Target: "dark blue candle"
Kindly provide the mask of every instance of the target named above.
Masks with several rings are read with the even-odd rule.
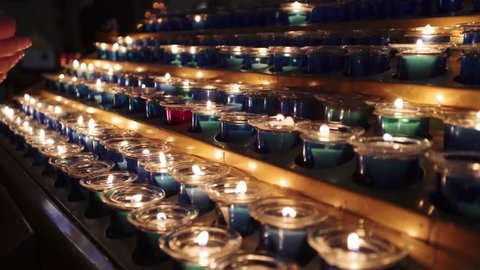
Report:
[[[207,68],[215,67],[218,62],[217,54],[214,46],[189,46],[187,52],[187,57],[191,60],[184,64],[184,66],[192,67]]]
[[[462,52],[462,56],[460,62],[460,73],[457,79],[460,83],[465,84],[480,84],[480,48],[473,46],[464,46]]]
[[[272,58],[272,53],[269,49],[261,47],[246,47],[244,51],[245,55],[245,63],[243,69],[254,72],[268,72],[273,63]]]
[[[341,165],[351,160],[354,157],[353,148],[348,142],[349,137],[362,135],[364,131],[362,128],[349,127],[335,122],[307,122],[297,124],[297,129],[302,133],[301,138],[303,142],[302,158],[303,166],[319,168],[327,168]]]
[[[65,172],[65,168],[69,167],[72,164],[84,161],[89,161],[98,160],[98,156],[96,154],[87,152],[83,152],[81,153],[72,154],[65,156],[66,155],[49,158],[51,159],[47,160],[54,169],[56,173],[56,180],[54,186],[59,188],[66,187],[70,184],[71,179],[69,177]]]
[[[273,55],[273,66],[272,71],[276,73],[294,74],[303,73],[304,66],[305,60],[305,55],[301,48],[297,47],[273,47],[271,48]]]
[[[368,76],[377,74],[385,72],[389,68],[390,56],[390,51],[388,47],[380,46],[347,46],[347,57],[345,75],[351,77],[357,77]]]
[[[304,262],[313,257],[312,251],[307,244],[307,233],[310,227],[316,224],[323,222],[327,217],[326,210],[321,208],[318,204],[310,200],[306,199],[299,200],[294,198],[276,197],[262,199],[255,202],[250,206],[249,211],[250,215],[260,223],[262,227],[260,234],[260,249],[271,252],[279,257],[292,259],[298,261]]]
[[[356,153],[357,169],[354,175],[355,180],[364,185],[382,188],[399,188],[408,186],[423,179],[423,171],[420,167],[420,158],[431,145],[429,141],[425,139],[422,140],[404,137],[394,137],[389,134],[384,134],[383,137],[363,137],[354,138],[350,143],[354,145],[354,150]]]
[[[306,55],[306,72],[309,74],[321,74],[343,69],[345,61],[345,49],[339,46],[320,46],[318,47],[307,47],[303,49]]]
[[[224,113],[219,117],[220,125],[220,132],[218,137],[217,135],[217,140],[224,142],[232,142],[234,143],[239,142],[243,142],[251,138],[255,135],[255,128],[248,123],[248,121],[264,117],[267,115],[254,114],[241,112],[231,112],[229,113]]]
[[[245,111],[250,113],[261,114],[267,114],[271,116],[276,115],[280,112],[280,102],[278,93],[270,90],[264,90],[266,91],[250,92],[246,93],[246,98],[247,96]]]
[[[116,163],[118,169],[123,170],[127,170],[127,162],[124,155],[120,151],[120,147],[127,145],[134,145],[142,142],[141,138],[137,137],[127,137],[121,136],[119,137],[115,137],[107,139],[101,143],[104,147],[106,151],[106,159]]]
[[[154,82],[154,86],[157,90],[162,91],[166,94],[171,95],[176,95],[180,94],[176,87],[174,86],[174,82],[180,81],[184,81],[182,79],[178,78],[172,78],[170,74],[168,73],[167,73],[163,76],[154,76],[153,78]]]
[[[236,84],[217,84],[217,91],[218,91],[216,99],[220,104],[235,105],[235,110],[239,111],[243,111],[246,106],[246,93],[251,91],[255,91],[256,89],[253,85]]]
[[[295,127],[295,120],[290,117],[285,118],[282,114],[277,116],[264,119],[249,120],[249,124],[255,127],[257,131],[257,150],[262,153],[285,153],[298,144],[299,139],[299,135]]]
[[[450,150],[479,151],[480,151],[480,112],[471,112],[469,113],[455,113],[448,115],[444,121],[445,125],[444,130],[444,148]]]
[[[243,48],[240,46],[226,46],[224,45],[219,47],[219,65],[221,68],[225,68],[239,71],[243,68],[245,63],[245,59],[243,51]]]
[[[291,116],[295,118],[301,118],[305,119],[316,120],[325,119],[325,109],[322,103],[316,99],[312,98],[312,97],[309,93],[303,92],[284,91],[279,93],[280,105],[281,113],[286,116]]]
[[[165,63],[177,66],[187,66],[187,63],[192,62],[192,55],[191,55],[187,53],[188,49],[186,46],[178,45],[167,45],[160,47],[165,50]]]
[[[192,91],[192,99],[196,101],[215,101],[219,95],[217,89],[218,86],[214,84],[208,83],[204,84],[199,84],[192,88],[191,93]]]
[[[132,172],[137,173],[137,169],[139,165],[139,159],[153,156],[154,157],[158,157],[160,153],[165,153],[169,151],[171,147],[169,143],[163,142],[157,142],[153,143],[149,142],[140,142],[142,143],[128,144],[124,145],[120,147],[120,151],[125,158],[127,165],[127,170]]]

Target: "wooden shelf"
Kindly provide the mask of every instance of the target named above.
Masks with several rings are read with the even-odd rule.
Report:
[[[478,256],[480,249],[479,245],[480,235],[473,230],[467,229],[459,224],[453,223],[431,215],[433,211],[427,214],[402,207],[392,203],[339,187],[333,184],[303,175],[284,167],[276,166],[261,160],[256,159],[198,140],[191,136],[172,131],[112,112],[107,111],[45,91],[39,91],[41,95],[48,99],[54,99],[71,107],[95,114],[95,117],[124,129],[133,129],[147,137],[171,142],[175,149],[179,151],[199,155],[209,159],[218,160],[248,172],[262,181],[295,191],[310,197],[320,202],[337,208],[340,212],[351,213],[368,219],[391,228],[405,233],[412,237],[411,246],[411,256],[427,268],[438,269],[460,268],[464,269],[473,268],[480,264]]]

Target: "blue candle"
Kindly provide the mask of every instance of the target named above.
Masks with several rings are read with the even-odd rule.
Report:
[[[324,3],[316,3],[312,11],[311,16],[311,23],[316,23],[335,22],[339,20],[340,18],[340,8],[342,4],[343,3],[333,2],[326,2]]]
[[[191,61],[187,62],[185,66],[192,67],[207,68],[216,67],[218,62],[217,54],[214,46],[189,46],[187,52]]]
[[[245,63],[243,69],[246,70],[256,72],[268,72],[273,63],[272,58],[272,53],[269,49],[261,47],[260,48],[256,47],[245,47]]]
[[[427,15],[434,15],[439,14],[452,13],[459,10],[463,8],[463,0],[459,0],[439,1],[435,1],[423,0],[421,8],[422,8],[422,14]]]
[[[433,78],[442,75],[447,71],[446,67],[447,63],[447,55],[445,51],[447,47],[446,45],[423,44],[423,41],[419,39],[416,45],[402,45],[396,46],[399,51],[397,63],[397,72],[395,75],[396,78],[402,80],[420,80]]]
[[[187,66],[187,63],[192,62],[192,55],[187,53],[188,49],[186,46],[178,45],[167,45],[160,47],[165,50],[165,62],[172,65],[179,66]]]
[[[254,114],[241,112],[231,112],[222,114],[219,119],[220,123],[220,134],[216,137],[218,141],[227,142],[244,142],[244,141],[252,138],[255,134],[255,128],[248,123],[248,121],[264,117],[267,115]]]
[[[358,77],[374,75],[379,74],[385,72],[389,68],[390,56],[390,51],[388,47],[380,46],[347,46],[347,57],[345,75],[351,77]]]
[[[354,155],[352,146],[348,143],[348,139],[353,136],[359,136],[365,131],[361,128],[350,127],[333,122],[307,122],[297,124],[297,129],[302,133],[301,138],[303,142],[302,157],[302,161],[305,167],[324,168],[335,167],[343,164],[351,160]]]
[[[309,74],[321,74],[339,70],[343,68],[345,61],[345,51],[342,47],[334,46],[319,46],[317,47],[308,47],[303,49],[306,55],[306,72]]]
[[[327,217],[326,210],[322,208],[316,203],[307,199],[300,199],[280,197],[272,197],[259,200],[250,205],[249,211],[250,215],[260,223],[262,227],[260,234],[260,249],[270,252],[281,258],[288,258],[297,261],[304,262],[313,257],[312,251],[307,244],[307,233],[309,228],[324,221]]]
[[[298,144],[299,136],[295,126],[295,122],[293,118],[289,117],[285,118],[282,114],[275,117],[271,117],[266,119],[258,119],[249,121],[249,124],[255,127],[257,131],[257,150],[262,153],[268,153],[272,154],[285,153]]]
[[[164,199],[165,195],[164,191],[157,187],[139,184],[134,184],[126,186],[118,186],[103,191],[101,197],[102,202],[106,204],[115,211],[111,211],[111,217],[110,224],[106,232],[107,237],[115,239],[116,238],[123,238],[131,235],[137,230],[132,224],[127,221],[128,212],[145,206],[152,205],[161,201]]]
[[[157,90],[162,91],[166,94],[171,95],[179,95],[180,93],[175,86],[174,83],[180,82],[184,81],[182,79],[178,78],[172,78],[170,74],[168,73],[167,73],[163,76],[155,76],[153,77],[154,81],[154,86]]]
[[[166,202],[150,206],[146,206],[132,211],[128,214],[127,220],[139,230],[137,233],[137,244],[136,249],[133,255],[135,260],[150,261],[156,262],[167,259],[166,254],[161,251],[159,247],[159,237],[173,231],[176,231],[183,227],[190,226],[193,221],[198,217],[198,210],[192,207],[180,204]]]
[[[453,113],[447,116],[444,121],[445,125],[444,130],[444,148],[450,150],[479,151],[480,151],[480,112],[469,112],[467,113]]]
[[[428,24],[424,27],[413,28],[409,29],[402,39],[407,42],[404,43],[416,44],[419,39],[425,44],[445,43],[449,43],[451,41],[452,31],[452,27],[433,27]]]
[[[297,118],[301,118],[315,120],[325,119],[325,109],[322,103],[317,100],[312,98],[310,94],[302,92],[297,93],[289,91],[285,91],[280,93],[280,106],[282,115],[291,116]]]
[[[263,91],[253,92],[248,92],[246,95],[247,98],[245,111],[251,113],[260,114],[277,115],[280,111],[280,101],[277,92],[267,90]]]
[[[246,106],[246,93],[250,91],[255,91],[254,87],[250,85],[236,84],[218,84],[217,88],[218,91],[216,99],[219,103],[230,105],[235,105],[235,110],[239,111],[243,111]]]
[[[392,135],[398,135],[410,137],[417,137],[430,138],[429,131],[429,124],[430,122],[426,108],[415,104],[406,103],[402,99],[398,98],[394,103],[376,103],[374,114],[378,116],[376,130],[378,134],[388,133]]]
[[[480,196],[480,176],[478,172],[478,165],[480,161],[480,152],[466,151],[453,151],[449,152],[431,152],[430,158],[433,162],[435,170],[439,179],[439,191],[451,204],[455,210],[466,216],[471,217],[476,219],[480,218],[480,202],[478,199]]]
[[[220,122],[218,116],[220,113],[228,111],[234,109],[234,106],[230,106],[216,103],[214,102],[208,101],[205,103],[196,102],[191,104],[193,113],[192,118],[192,130],[196,132],[210,133],[219,131],[220,126]]]
[[[149,142],[139,142],[141,143],[130,144],[126,144],[120,147],[120,152],[125,158],[127,166],[127,170],[132,172],[137,173],[137,169],[139,164],[139,159],[148,157],[152,156],[157,157],[161,153],[165,153],[169,151],[171,147],[169,143],[163,142],[157,142],[153,143]]]
[[[97,58],[103,60],[112,60],[111,50],[110,52],[111,47],[109,44],[102,42],[99,42],[95,43],[97,54]]]
[[[225,177],[230,171],[230,167],[221,163],[211,162],[197,162],[183,162],[179,164],[176,164],[169,168],[170,174],[174,177],[176,181],[181,183],[182,186],[180,190],[179,198],[183,198],[183,203],[188,203],[198,208],[202,214],[213,209],[214,204],[213,203],[203,189],[203,185],[207,182]]]
[[[462,49],[462,56],[460,62],[460,73],[456,80],[463,84],[480,84],[480,48],[472,46],[463,46]]]
[[[56,175],[56,180],[53,186],[59,188],[67,187],[70,183],[70,179],[68,175],[63,171],[72,164],[85,161],[89,161],[98,160],[98,156],[95,154],[87,152],[83,152],[81,153],[72,154],[65,156],[66,155],[61,156],[53,157],[48,160],[49,164],[54,168]]]
[[[219,47],[219,64],[221,68],[226,68],[239,71],[244,67],[245,62],[245,58],[243,52],[243,48],[240,46],[226,46],[224,45]]]
[[[354,150],[356,154],[357,168],[354,176],[355,180],[364,185],[382,188],[399,188],[408,186],[423,179],[423,171],[420,167],[420,158],[431,145],[429,141],[425,139],[422,140],[404,137],[394,137],[389,134],[384,134],[383,137],[363,137],[354,138],[350,143],[354,145]]]
[[[104,147],[106,151],[106,159],[116,163],[118,169],[123,170],[127,170],[127,162],[124,155],[120,151],[120,147],[127,145],[134,145],[142,142],[142,139],[138,137],[129,137],[121,136],[119,137],[115,137],[107,139],[101,143]]]
[[[305,56],[301,48],[295,47],[273,47],[271,48],[273,55],[273,66],[272,71],[276,73],[296,74],[303,73],[303,69],[305,61]]]
[[[207,83],[205,84],[199,84],[197,85],[191,90],[192,94],[192,99],[196,101],[206,101],[210,100],[211,101],[215,101],[219,95],[218,91],[217,90],[218,86],[214,84]]]
[[[469,23],[465,23],[457,24],[455,27],[459,30],[461,35],[463,35],[463,44],[475,44],[480,43],[480,23],[478,22],[467,22]]]

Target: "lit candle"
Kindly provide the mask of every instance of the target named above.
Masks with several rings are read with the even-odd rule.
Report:
[[[134,144],[128,144],[120,147],[120,152],[124,155],[126,162],[127,167],[125,168],[129,171],[136,173],[138,172],[139,160],[143,158],[148,158],[149,156],[158,157],[160,153],[165,153],[169,151],[171,147],[167,142],[158,141],[154,143],[145,142]]]
[[[259,48],[247,47],[249,48],[245,48],[245,64],[244,66],[245,70],[251,70],[257,72],[267,72],[269,68],[272,64],[272,51],[267,48]]]
[[[307,4],[296,1],[292,3],[286,3],[281,5],[282,16],[282,23],[293,26],[298,25],[303,25],[308,23],[310,15],[311,15],[312,7]]]
[[[84,152],[80,152],[82,153],[78,153],[61,156],[53,157],[49,159],[49,164],[53,167],[53,171],[55,171],[56,177],[55,184],[54,182],[54,187],[59,188],[65,188],[69,186],[71,181],[73,181],[64,170],[72,164],[80,162],[87,161],[98,160],[98,156],[92,153]]]
[[[196,132],[210,133],[218,131],[220,127],[220,123],[218,115],[223,112],[229,111],[235,108],[233,106],[225,105],[216,103],[209,100],[204,103],[196,102],[191,104],[193,114],[192,117],[192,130]]]
[[[272,47],[273,57],[273,72],[289,74],[295,74],[302,73],[303,71],[304,60],[305,56],[301,48],[293,47]]]
[[[220,46],[219,52],[220,56],[220,67],[236,70],[240,70],[244,67],[245,60],[243,52],[243,47],[239,46]]]

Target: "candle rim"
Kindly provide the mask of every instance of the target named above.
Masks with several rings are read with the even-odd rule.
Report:
[[[48,163],[57,169],[63,169],[64,167],[69,165],[74,162],[78,162],[74,159],[79,159],[80,161],[85,160],[83,161],[94,160],[98,160],[98,155],[90,152],[80,152],[78,153],[70,154],[59,156],[49,158]]]
[[[166,195],[164,190],[158,187],[152,185],[146,184],[130,184],[128,185],[120,185],[107,189],[103,191],[100,197],[103,203],[104,203],[115,209],[127,210],[127,211],[139,208],[143,206],[156,203],[162,201]],[[142,195],[141,205],[137,202],[132,202],[132,199],[126,198],[130,195],[135,196],[139,194]],[[148,199],[147,201],[143,201],[144,198]]]
[[[433,162],[434,166],[434,170],[443,176],[452,177],[467,177],[471,180],[476,182],[480,181],[480,151],[436,151],[432,150],[428,152],[428,158]]]
[[[476,115],[480,112],[476,111],[454,111],[446,114],[444,118],[444,123],[447,124],[457,126],[464,128],[474,129],[475,130],[480,131],[480,118]]]
[[[236,172],[238,170],[232,170],[232,167],[226,164],[206,160],[202,161],[185,162],[173,165],[168,170],[170,175],[171,175],[178,181],[182,183],[188,184],[195,185],[203,184],[209,181],[221,178],[227,175],[232,172]],[[206,171],[210,173],[199,176],[194,176],[192,170],[192,166],[197,165],[203,168],[202,171]]]
[[[63,168],[63,171],[71,177],[76,178],[83,178],[93,174],[101,173],[112,170],[115,165],[115,162],[104,160],[87,160],[85,161],[80,161],[69,164],[69,166]]]
[[[248,124],[254,127],[258,130],[263,131],[277,133],[294,133],[298,132],[295,125],[298,123],[306,122],[310,122],[310,120],[303,118],[297,118],[291,117],[294,121],[294,125],[278,125],[272,126],[270,123],[275,121],[280,123],[281,122],[276,119],[276,116],[272,116],[264,118],[249,119]],[[288,115],[285,119],[289,117]]]
[[[364,135],[365,131],[362,127],[358,127],[346,125],[339,122],[335,122],[329,121],[327,122],[314,121],[310,122],[297,123],[296,126],[297,130],[301,133],[301,139],[308,140],[316,142],[329,143],[347,143],[349,138],[353,136],[359,136]],[[329,135],[323,135],[320,130],[321,125],[326,125],[329,129]],[[344,128],[345,132],[340,131]]]
[[[143,157],[149,155],[153,155],[158,156],[162,152],[166,153],[170,151],[171,147],[170,143],[163,141],[155,140],[157,141],[144,141],[139,143],[122,145],[120,146],[119,151],[125,156],[131,158],[136,158]],[[144,153],[143,150],[149,150],[149,153]]]
[[[165,165],[160,163],[158,154],[140,158],[139,161],[140,166],[144,166],[145,170],[149,172],[160,173],[168,173],[170,167],[175,164],[179,164],[185,162],[193,162],[197,161],[199,162],[203,162],[206,160],[196,155],[189,154],[179,153],[166,152],[165,155],[167,162]]]
[[[229,177],[210,181],[204,184],[203,188],[207,194],[213,201],[218,202],[229,204],[246,204],[250,203],[267,196],[273,192],[274,187],[267,184],[251,176],[244,177]],[[236,193],[236,189],[237,185],[242,182],[246,183],[247,188],[246,192],[240,196]]]
[[[397,136],[395,135],[392,142],[386,141],[383,136],[363,136],[349,138],[349,143],[354,146],[354,151],[360,155],[371,156],[375,156],[385,158],[409,158],[418,156],[422,154],[431,147],[432,143],[426,139],[414,138],[402,136]],[[396,148],[399,144],[407,146],[405,147]]]
[[[70,154],[77,153],[83,151],[84,147],[83,145],[79,145],[70,143],[57,143],[59,144],[49,145],[44,145],[39,148],[40,152],[49,158],[52,157]],[[63,153],[59,154],[57,148],[59,146],[65,147],[65,151]]]
[[[84,178],[80,179],[79,183],[84,187],[92,191],[99,192],[112,187],[115,185],[124,185],[132,183],[138,179],[138,175],[129,171],[107,171],[109,172],[104,172],[88,176]],[[114,179],[113,183],[108,184],[108,179],[110,175],[113,175]]]
[[[268,115],[264,114],[259,114],[244,112],[222,112],[219,116],[219,121],[234,124],[248,124],[249,119],[250,120],[262,118],[268,118]]]
[[[249,269],[256,269],[256,267],[261,267],[261,269],[278,269],[299,270],[302,268],[297,263],[287,260],[280,258],[276,258],[266,252],[259,251],[251,252],[245,251],[237,253],[217,259],[210,265],[210,269],[234,269],[240,265]],[[252,265],[248,264],[251,260],[253,263]],[[248,268],[250,266],[253,268]]]

